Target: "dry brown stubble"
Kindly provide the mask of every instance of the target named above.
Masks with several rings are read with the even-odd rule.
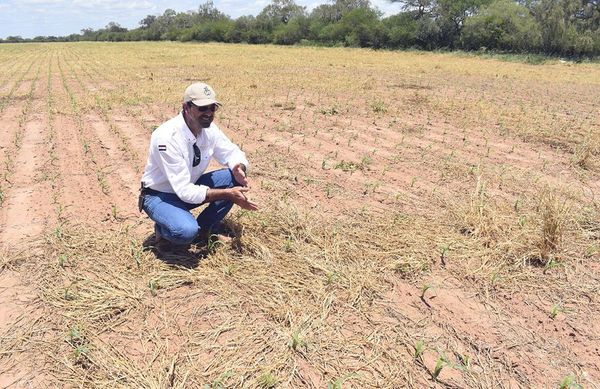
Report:
[[[214,45],[84,43],[76,45],[22,45],[23,58],[42,58],[35,66],[12,66],[0,91],[3,95],[2,128],[19,128],[19,105],[38,66],[45,89],[31,96],[31,107],[48,107],[47,124],[40,135],[53,146],[34,177],[44,177],[49,189],[23,217],[55,213],[44,228],[45,239],[21,236],[6,242],[0,274],[7,287],[0,300],[13,305],[7,320],[0,322],[0,377],[25,386],[32,376],[51,385],[98,387],[269,387],[320,387],[343,382],[343,387],[553,387],[571,374],[580,385],[595,387],[600,376],[596,314],[599,308],[598,180],[593,143],[598,131],[598,68],[593,64],[567,68],[554,64],[535,66],[436,54],[374,52],[361,50]],[[131,180],[142,168],[150,130],[177,111],[182,88],[197,78],[215,85],[226,104],[216,120],[232,139],[243,146],[251,159],[252,196],[263,206],[258,214],[235,212],[229,223],[243,236],[231,247],[193,247],[189,252],[160,257],[142,247],[152,227],[147,219],[137,216]],[[27,155],[10,145],[13,135],[0,137],[3,154],[26,159]],[[15,224],[15,214],[2,207],[2,230]],[[19,191],[3,185],[3,196],[14,203]],[[19,163],[13,176],[27,177]],[[415,359],[417,344],[422,344],[423,355]]]

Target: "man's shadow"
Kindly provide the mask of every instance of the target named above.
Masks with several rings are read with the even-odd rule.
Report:
[[[190,244],[186,245],[170,245],[170,247],[160,247],[155,245],[156,238],[154,233],[150,233],[145,239],[142,244],[143,251],[152,251],[158,259],[169,265],[183,267],[189,269],[193,269],[197,268],[201,261],[207,258],[224,244],[211,238],[207,241],[198,239]],[[243,229],[240,224],[230,220],[225,220],[222,226],[224,234],[233,238],[229,244],[232,249],[239,252],[242,248],[241,237],[243,233]]]

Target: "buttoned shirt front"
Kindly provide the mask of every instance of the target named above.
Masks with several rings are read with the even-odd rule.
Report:
[[[208,187],[194,184],[206,170],[212,158],[231,169],[240,162],[248,167],[248,162],[244,153],[213,123],[207,128],[201,130],[199,136],[195,137],[185,122],[182,113],[164,123],[153,132],[150,143],[149,154],[142,180],[144,187],[153,189],[158,191],[176,194],[181,200],[191,204],[200,204],[205,200]],[[198,166],[193,166],[194,155],[193,144],[198,146],[201,156]]]

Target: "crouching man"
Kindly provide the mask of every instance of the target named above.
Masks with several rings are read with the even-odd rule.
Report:
[[[159,126],[152,134],[150,143],[149,154],[142,179],[142,186],[139,205],[155,223],[156,247],[167,246],[169,242],[180,246],[191,243],[197,239],[206,239],[213,234],[220,236],[221,230],[221,222],[234,204],[248,210],[257,210],[257,205],[245,196],[250,187],[246,174],[249,165],[244,152],[229,140],[226,136],[213,122],[215,113],[221,105],[216,99],[216,94],[209,85],[202,83],[194,83],[185,90],[181,113]],[[212,158],[227,168],[204,173]],[[191,210],[205,203],[209,205],[195,219],[189,210]]]

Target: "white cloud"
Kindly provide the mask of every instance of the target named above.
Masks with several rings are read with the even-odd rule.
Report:
[[[12,3],[16,6],[41,6],[48,5],[46,6],[62,5],[60,4],[66,5],[70,2],[66,0],[22,0],[20,1],[16,1]]]
[[[72,4],[74,8],[93,9],[97,10],[114,11],[122,10],[127,9],[151,9],[156,8],[152,1],[146,0],[127,1],[115,0],[73,0]]]

